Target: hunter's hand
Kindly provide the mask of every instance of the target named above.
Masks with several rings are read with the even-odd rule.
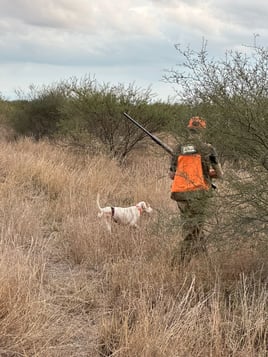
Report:
[[[211,170],[210,168],[209,173],[210,178],[218,178],[216,170],[212,169]]]

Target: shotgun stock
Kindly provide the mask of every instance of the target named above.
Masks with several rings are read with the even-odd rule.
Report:
[[[171,155],[174,155],[174,153],[172,149],[167,145],[161,141],[158,137],[155,136],[151,133],[135,120],[130,116],[126,113],[124,111],[124,116],[134,123],[134,124],[142,130],[155,142],[160,146],[167,152]]]

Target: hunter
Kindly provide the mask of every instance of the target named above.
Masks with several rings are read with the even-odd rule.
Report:
[[[212,179],[223,179],[223,174],[222,169],[218,159],[216,151],[214,147],[208,143],[204,142],[203,135],[206,128],[206,121],[200,117],[196,116],[191,118],[188,125],[188,137],[182,142],[177,145],[171,158],[169,176],[173,180],[171,188],[171,199],[176,201],[180,212],[182,227],[182,239],[179,249],[179,255],[177,251],[173,258],[172,265],[178,260],[181,262],[189,262],[193,255],[201,251],[206,253],[205,235],[203,228],[207,212],[208,201],[212,194],[212,188],[215,187],[212,182]]]

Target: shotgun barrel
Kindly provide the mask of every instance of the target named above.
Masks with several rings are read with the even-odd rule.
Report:
[[[157,137],[151,133],[135,120],[130,116],[126,113],[124,111],[124,116],[134,123],[134,124],[142,130],[155,142],[160,146],[167,152],[171,155],[174,155],[174,153],[172,149],[167,145],[164,143]]]

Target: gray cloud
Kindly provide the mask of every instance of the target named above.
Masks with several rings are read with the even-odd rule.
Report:
[[[134,2],[130,0],[118,0],[114,2],[107,0],[34,0],[0,0],[1,11],[0,16],[0,58],[1,66],[7,69],[1,73],[2,83],[11,84],[13,89],[16,82],[10,83],[17,78],[19,86],[27,80],[27,76],[17,76],[13,80],[12,73],[8,68],[17,68],[31,77],[31,68],[34,68],[32,77],[39,83],[44,78],[37,72],[47,72],[46,78],[57,78],[57,72],[66,75],[86,72],[104,73],[109,80],[119,78],[129,80],[139,78],[140,83],[154,83],[158,88],[163,69],[173,67],[177,61],[177,54],[174,48],[174,43],[180,43],[184,46],[188,45],[196,49],[200,47],[203,37],[208,41],[208,49],[214,55],[219,55],[227,49],[238,48],[243,44],[253,43],[253,34],[259,33],[258,42],[267,46],[268,32],[267,22],[268,12],[268,4],[263,0],[250,1],[246,0],[231,1],[209,0],[205,2],[200,0],[139,0]],[[4,81],[5,75],[10,77]]]
[[[25,0],[0,0],[1,8],[1,17],[20,20],[22,22],[30,25],[43,27],[67,28],[73,24],[79,23],[79,20],[81,13],[84,17],[85,11],[81,12],[86,3],[83,1],[55,0],[37,0],[33,1]],[[88,14],[92,14],[91,10]]]

